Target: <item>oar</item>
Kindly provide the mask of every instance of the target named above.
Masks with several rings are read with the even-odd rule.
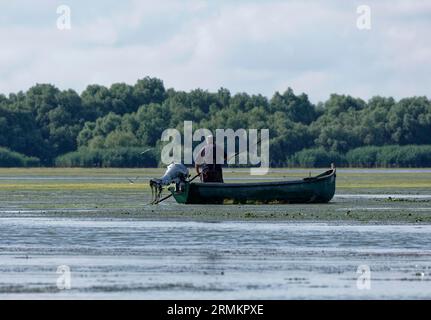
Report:
[[[171,197],[172,195],[172,193],[168,195],[158,201],[153,203],[154,204],[158,204],[163,201]]]
[[[202,172],[201,172],[196,175],[190,180],[187,182],[191,182],[196,178],[202,174]]]
[[[173,195],[171,192],[170,194],[166,196],[158,201],[152,204],[158,204],[163,201],[169,198]],[[188,181],[189,183],[193,181],[193,180],[199,176],[200,176],[201,173],[198,173],[198,174],[194,176],[191,180]]]

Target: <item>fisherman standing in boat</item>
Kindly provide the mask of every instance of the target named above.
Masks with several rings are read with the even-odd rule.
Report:
[[[198,152],[195,163],[195,167],[197,174],[199,174],[202,182],[219,182],[223,183],[222,163],[227,160],[227,156],[223,149],[214,142],[214,136],[210,135],[206,137],[206,145]]]

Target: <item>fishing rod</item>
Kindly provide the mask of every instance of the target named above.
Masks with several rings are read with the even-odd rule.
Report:
[[[149,151],[150,151],[154,148],[149,148],[140,153],[142,155],[143,155]]]
[[[134,179],[127,177],[124,178],[128,181],[129,181],[130,184],[133,184],[138,180],[139,176]],[[152,150],[154,148],[148,148],[139,154],[141,155],[141,156]]]
[[[245,152],[246,151],[248,150],[242,150],[244,151],[239,151],[227,159],[226,162],[227,163],[233,158],[240,154],[241,153]],[[253,145],[252,145],[253,147],[258,145],[262,140],[262,138],[261,138]]]

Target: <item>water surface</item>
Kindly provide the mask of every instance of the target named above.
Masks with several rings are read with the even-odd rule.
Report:
[[[22,218],[14,215],[0,218],[0,298],[105,298],[158,299],[291,299],[324,298],[336,299],[389,298],[401,299],[431,298],[431,225],[373,225],[337,223],[319,223],[211,221],[203,222],[105,218],[43,217]],[[58,290],[56,282],[59,276],[56,272],[59,265],[68,265],[71,271],[71,290]],[[357,285],[358,277],[357,270],[359,265],[368,265],[371,271],[371,289],[360,290]]]

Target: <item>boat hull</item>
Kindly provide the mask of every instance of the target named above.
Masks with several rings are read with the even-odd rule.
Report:
[[[183,192],[177,192],[171,190],[173,196],[178,203],[191,204],[214,204],[237,203],[325,203],[330,201],[335,193],[335,183],[336,177],[335,168],[317,176],[294,181],[260,182],[262,183],[187,183]]]

